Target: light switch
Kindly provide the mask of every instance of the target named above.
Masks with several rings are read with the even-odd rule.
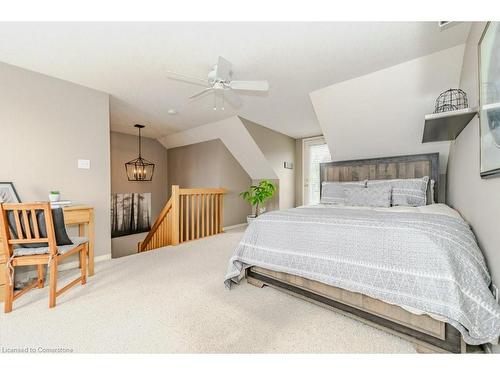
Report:
[[[90,169],[91,165],[90,160],[86,159],[78,159],[78,168],[81,169]]]

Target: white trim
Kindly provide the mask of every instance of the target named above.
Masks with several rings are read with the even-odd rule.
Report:
[[[322,144],[327,144],[327,147],[329,147],[326,140],[325,136],[324,135],[312,136],[314,137],[303,138],[301,143],[302,145],[301,159],[302,169],[302,176],[301,180],[302,188],[302,200],[301,205],[305,205],[305,196],[306,192],[305,181],[306,176],[305,171],[305,160],[306,162],[305,153],[306,143],[315,144],[319,145]],[[331,153],[330,151],[330,155],[331,157]]]
[[[229,230],[241,227],[246,226],[249,224],[247,223],[239,223],[241,224],[237,224],[229,226],[223,227],[223,231]]]

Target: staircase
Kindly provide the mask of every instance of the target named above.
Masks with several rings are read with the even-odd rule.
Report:
[[[162,210],[147,236],[143,241],[138,243],[138,252],[146,251],[170,245],[175,245],[185,242],[217,234],[222,232],[223,216],[223,196],[227,191],[222,188],[200,188],[182,189],[177,185],[173,185],[171,197]]]

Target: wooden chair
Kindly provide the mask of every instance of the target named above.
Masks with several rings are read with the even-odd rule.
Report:
[[[57,247],[51,208],[49,203],[4,204],[0,203],[0,233],[2,237],[4,252],[8,263],[5,268],[6,276],[4,309],[5,313],[12,312],[13,301],[35,287],[44,288],[44,265],[48,265],[49,277],[49,307],[53,308],[56,304],[56,298],[73,286],[81,282],[83,286],[86,282],[86,256],[88,244],[84,239],[71,245]],[[63,259],[79,252],[81,268],[81,276],[57,291],[57,271],[58,265]],[[38,279],[19,292],[14,293],[14,280],[15,266],[37,265]],[[36,213],[43,209],[47,237],[41,237]],[[8,212],[13,212],[18,239],[13,238],[9,229],[8,218]],[[23,248],[22,244],[37,243],[43,242],[49,245],[43,248]]]

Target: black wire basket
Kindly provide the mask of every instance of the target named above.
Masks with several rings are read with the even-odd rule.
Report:
[[[459,89],[448,89],[439,95],[435,103],[435,108],[434,113],[439,113],[457,110],[468,108],[468,103],[467,94],[463,90]]]

